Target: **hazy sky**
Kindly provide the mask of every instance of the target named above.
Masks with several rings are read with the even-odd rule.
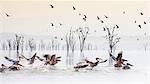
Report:
[[[106,33],[101,30],[103,30],[103,26],[107,25],[108,26],[112,26],[116,24],[120,25],[119,34],[122,35],[144,35],[145,32],[149,32],[148,28],[150,24],[150,3],[147,1],[125,1],[127,2],[121,1],[91,1],[41,1],[37,1],[33,0],[35,1],[4,1],[6,2],[2,1],[0,3],[0,24],[1,32],[6,32],[21,33],[39,35],[56,35],[54,34],[60,35],[64,35],[71,27],[74,29],[87,26],[90,28],[91,35],[103,35]],[[97,15],[98,16],[103,20],[104,20],[105,24],[100,23],[97,19]],[[85,22],[82,20],[83,14],[87,15],[87,21]],[[10,17],[6,17],[5,13],[9,13]],[[106,15],[110,18],[106,19],[103,15]],[[147,23],[147,25],[142,24],[145,20]],[[50,6],[51,3],[54,7],[53,10]],[[142,25],[141,29],[136,25],[140,25],[138,24]],[[76,10],[74,11],[72,7],[73,6],[75,6]],[[143,12],[143,16],[140,15],[140,12]],[[54,27],[51,26],[51,23],[54,23]],[[61,26],[58,24],[60,23],[64,24]],[[136,19],[137,23],[135,24],[134,22]],[[123,14],[123,11],[125,11],[125,14]],[[79,13],[81,13],[81,16],[79,16]],[[96,30],[96,32],[93,31]]]

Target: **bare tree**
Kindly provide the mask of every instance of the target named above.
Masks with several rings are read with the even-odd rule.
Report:
[[[72,29],[70,29],[69,33],[66,34],[66,39],[67,53],[66,64],[70,66],[74,64],[74,54],[76,41],[75,35],[75,31],[72,31]]]
[[[105,36],[108,41],[109,45],[109,56],[110,54],[109,61],[109,65],[112,65],[113,63],[113,59],[112,54],[114,56],[115,51],[116,47],[116,45],[120,40],[120,36],[119,38],[117,33],[116,35],[116,31],[118,28],[119,27],[115,25],[114,27],[109,27],[105,26],[104,29],[105,33],[106,31],[106,36]]]
[[[24,38],[25,37],[21,36],[21,53],[23,56],[24,48]]]
[[[17,56],[17,59],[20,60],[19,57],[19,52],[21,40],[21,36],[20,36],[16,34],[15,35],[15,43]]]
[[[34,50],[36,45],[35,44],[33,37],[32,39],[30,39],[29,38],[28,43],[30,50],[29,55],[31,56],[32,51]]]
[[[147,51],[148,45],[149,41],[148,43],[148,38],[147,33],[144,33],[144,40],[145,38],[144,42],[143,47],[144,45],[144,50]]]
[[[9,58],[11,54],[10,55],[12,48],[11,39],[10,39],[8,40],[7,40],[9,51],[8,49],[9,53],[8,51],[9,54]]]
[[[83,51],[85,46],[85,42],[87,38],[87,36],[89,32],[89,28],[87,27],[83,27],[85,28],[79,28],[76,30],[78,34],[79,41],[80,47],[80,59],[83,60],[84,56],[84,52]]]

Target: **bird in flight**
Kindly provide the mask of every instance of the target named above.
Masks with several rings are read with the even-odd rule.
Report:
[[[104,15],[106,19],[107,17],[108,19],[108,16]]]
[[[53,22],[52,24],[51,22],[51,26],[54,26]]]
[[[62,23],[59,23],[60,26],[62,26]]]
[[[51,8],[55,8],[53,7],[55,6],[51,5],[50,4]]]
[[[106,30],[103,26],[103,31],[107,31]]]
[[[81,13],[79,13],[79,16],[81,16]]]
[[[84,18],[87,18],[86,14],[85,16],[84,14]]]
[[[142,11],[140,14],[141,15],[143,15]]]
[[[84,21],[86,21],[86,18],[83,18]]]
[[[63,38],[60,39],[63,40]]]
[[[136,23],[136,20],[133,22]]]
[[[97,16],[97,19],[100,20],[99,16]]]
[[[77,10],[76,9],[73,5],[73,10]]]
[[[102,23],[104,23],[104,21],[102,20],[99,21]]]
[[[118,27],[120,26],[116,25],[117,28],[120,28]]]
[[[125,14],[125,11],[123,11],[123,14]]]
[[[10,15],[6,13],[4,14],[8,17],[10,17]]]
[[[141,28],[141,25],[138,25],[139,28]]]
[[[145,24],[146,24],[145,20],[144,23]]]

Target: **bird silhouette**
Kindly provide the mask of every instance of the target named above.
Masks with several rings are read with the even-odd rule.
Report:
[[[60,39],[63,40],[63,38]]]
[[[84,14],[84,18],[87,18],[86,14],[85,16]]]
[[[108,19],[108,16],[104,15],[106,19],[107,17]]]
[[[102,20],[99,21],[102,23],[104,23],[104,21]]]
[[[120,28],[118,27],[120,26],[116,25],[117,28]]]
[[[123,11],[123,14],[125,14],[125,11]]]
[[[51,26],[54,26],[53,22],[52,24],[51,22]]]
[[[57,39],[57,36],[53,37],[56,39]]]
[[[10,15],[6,13],[5,13],[7,17],[10,17]]]
[[[133,22],[136,23],[136,20]]]
[[[55,8],[53,7],[55,6],[51,5],[50,4],[51,8]]]
[[[138,25],[139,28],[141,28],[141,25]]]
[[[62,23],[59,23],[60,26],[62,26]]]
[[[81,16],[81,13],[79,13],[79,16]]]
[[[100,20],[99,16],[97,16],[97,19]]]
[[[73,5],[73,10],[77,10],[76,9]]]
[[[146,24],[145,20],[144,23],[145,24]]]
[[[142,11],[140,14],[141,15],[143,15]]]
[[[83,18],[84,21],[86,21],[86,18]]]
[[[103,31],[107,31],[106,30],[103,26]]]

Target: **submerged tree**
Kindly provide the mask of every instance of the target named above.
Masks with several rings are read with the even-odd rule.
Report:
[[[15,35],[15,43],[17,56],[17,59],[20,60],[19,57],[19,52],[21,40],[21,36],[16,34]]]
[[[117,25],[113,26],[115,27],[106,27],[108,26],[103,27],[104,31],[106,32],[106,36],[105,36],[108,41],[109,45],[109,65],[112,65],[113,63],[114,57],[113,59],[116,48],[117,43],[120,41],[120,37],[119,37],[117,33],[116,35],[116,30],[120,27]]]
[[[7,39],[8,47],[9,49],[8,50],[9,56],[10,58],[12,47],[11,39],[9,39],[8,41]]]
[[[24,48],[24,38],[25,37],[21,36],[21,53],[23,56]]]
[[[67,53],[66,64],[70,66],[74,64],[74,53],[76,41],[75,35],[75,31],[72,31],[72,29],[70,29],[69,33],[66,34],[66,39]]]
[[[81,62],[84,58],[84,52],[83,51],[85,46],[85,42],[87,38],[87,36],[89,32],[89,28],[87,27],[83,27],[85,28],[79,28],[76,30],[78,35],[80,47],[80,56]]]
[[[28,44],[30,49],[29,55],[31,56],[31,54],[35,48],[36,46],[33,38],[28,40]]]

